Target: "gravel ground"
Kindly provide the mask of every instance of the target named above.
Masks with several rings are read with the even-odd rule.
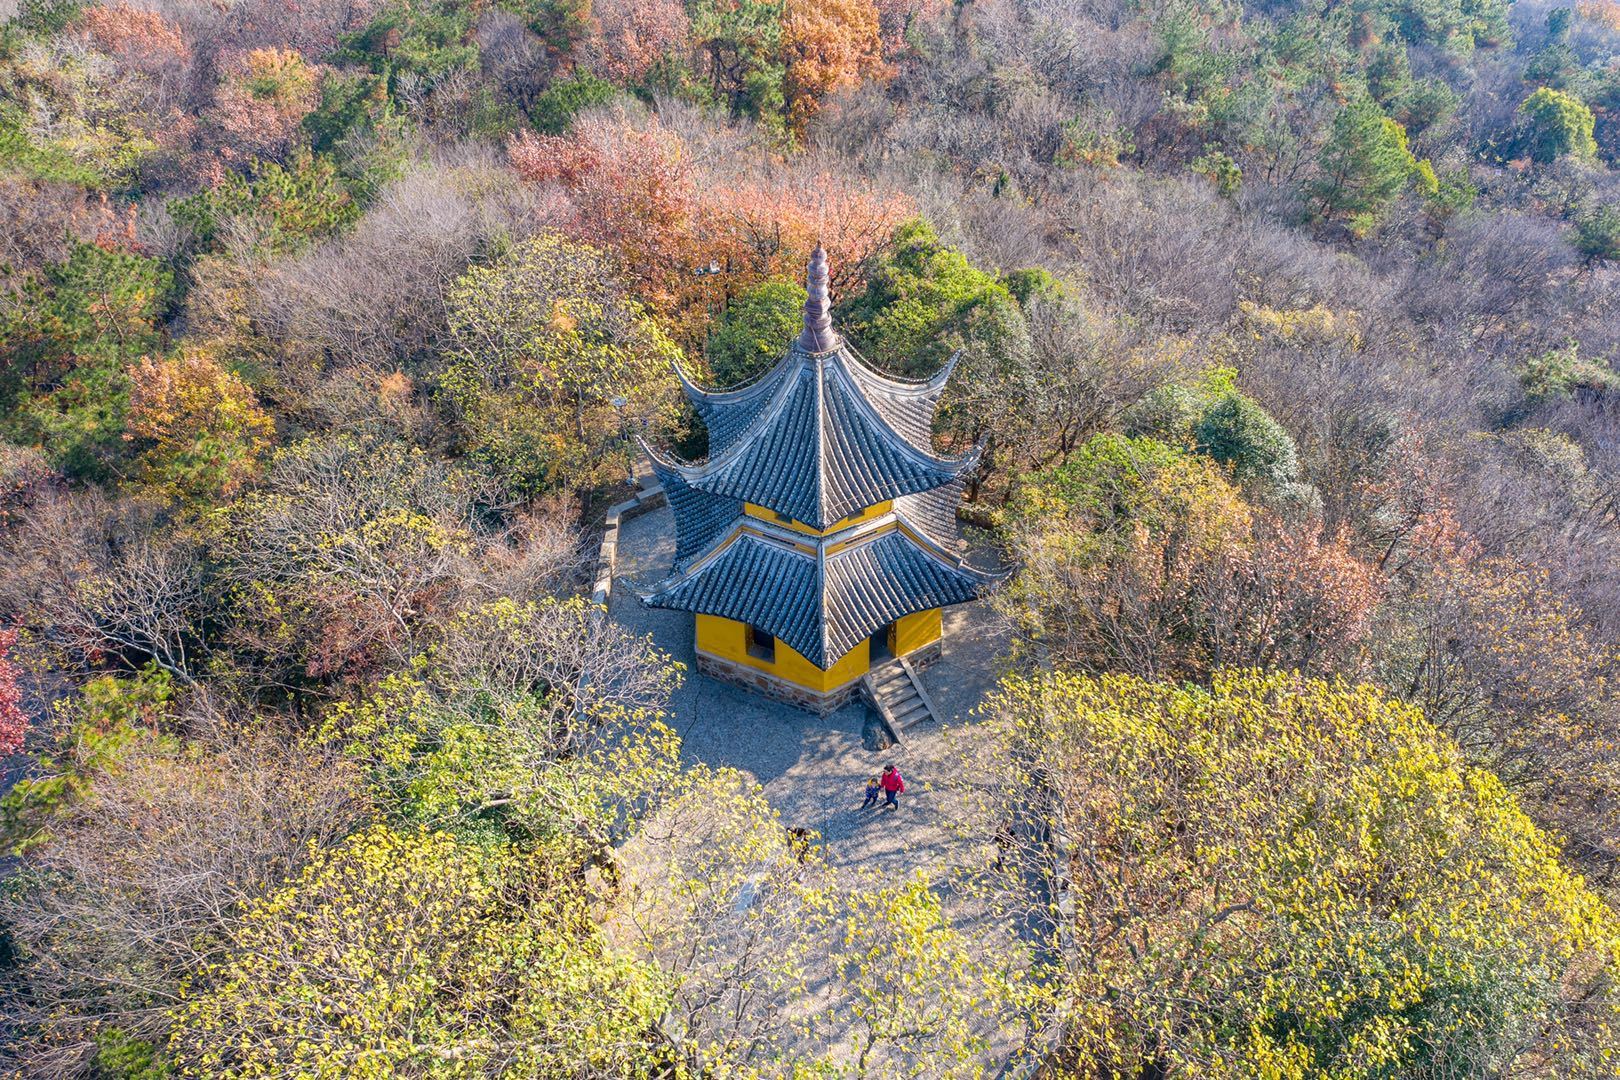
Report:
[[[987,857],[947,829],[945,795],[931,789],[931,781],[949,775],[951,756],[943,728],[972,729],[974,709],[999,676],[1005,638],[984,602],[947,610],[943,656],[923,672],[924,682],[942,714],[938,721],[911,728],[903,745],[878,752],[867,750],[862,733],[869,721],[869,707],[858,701],[824,718],[695,673],[692,618],[690,614],[645,608],[638,596],[668,573],[673,554],[674,532],[670,510],[661,507],[621,526],[616,580],[609,612],[626,628],[652,635],[656,643],[690,668],[673,704],[671,722],[683,739],[683,753],[692,760],[744,770],[759,780],[785,824],[819,832],[834,867],[865,866],[902,875],[918,869],[937,871],[954,862]],[[891,761],[900,768],[908,786],[898,811],[861,810],[865,780]]]

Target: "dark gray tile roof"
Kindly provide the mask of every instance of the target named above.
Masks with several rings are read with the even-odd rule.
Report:
[[[736,398],[724,408],[754,410],[755,416],[739,434],[726,435],[720,451],[715,453],[712,428],[709,461],[700,465],[673,464],[691,487],[761,505],[820,529],[879,502],[947,484],[972,467],[975,457],[941,458],[902,435],[866,397],[843,349],[812,355],[796,345],[787,360],[751,390],[770,387],[769,400]],[[711,402],[699,407],[700,414],[717,407]],[[728,426],[735,419],[727,415],[721,423]]]
[[[932,452],[931,418],[956,359],[928,381],[908,382],[885,376],[864,364],[830,325],[825,255],[818,249],[812,261],[803,332],[780,363],[750,386],[719,392],[701,390],[679,373],[683,387],[710,431],[710,457],[702,464],[677,462],[648,451],[676,518],[677,546],[674,575],[643,599],[651,605],[723,616],[761,627],[825,670],[871,632],[902,615],[976,598],[999,579],[962,564],[955,514],[965,474],[976,464],[977,453],[946,459]],[[754,503],[820,530],[886,500],[895,500],[895,518],[834,534],[857,542],[828,556],[829,538],[799,537],[775,525],[755,523],[745,529],[742,502]]]
[[[759,626],[810,658],[817,651],[822,632],[817,559],[744,532],[727,544],[719,554],[688,573],[670,579],[643,600],[651,606],[727,617]]]
[[[676,526],[676,543],[675,566],[680,569],[691,559],[705,551],[743,515],[743,504],[738,500],[705,492],[687,485],[680,471],[643,443],[655,474],[666,495]]]
[[[954,354],[935,375],[926,380],[913,382],[898,379],[878,372],[851,350],[845,361],[847,371],[866,399],[891,427],[912,445],[925,452],[933,452],[932,427],[937,404],[960,356],[960,352]]]
[[[895,500],[896,512],[935,543],[953,554],[960,554],[965,545],[957,515],[965,484],[965,478],[959,478],[946,485],[926,492],[903,496]]]
[[[828,557],[825,568],[827,644],[828,662],[835,662],[864,637],[889,622],[913,612],[965,602],[980,597],[998,580],[972,569],[947,562],[921,548],[904,532],[897,530]]]
[[[894,529],[830,555],[801,551],[786,542],[742,532],[685,573],[676,575],[643,599],[651,606],[718,615],[759,626],[825,670],[878,628],[906,614],[970,600],[982,595],[998,579],[960,565],[923,547],[902,530]]]
[[[783,380],[795,369],[792,356],[786,354],[771,370],[748,385],[728,391],[706,391],[693,384],[676,364],[676,371],[685,392],[709,433],[709,457],[713,458],[724,454],[753,423],[772,401]]]

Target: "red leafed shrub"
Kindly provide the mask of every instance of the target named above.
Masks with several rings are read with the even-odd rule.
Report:
[[[18,670],[8,655],[17,638],[16,630],[0,631],[0,759],[15,753],[22,747],[28,724],[27,717],[20,706],[21,694],[17,684]]]

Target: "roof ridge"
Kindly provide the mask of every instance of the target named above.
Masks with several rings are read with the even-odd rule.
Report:
[[[944,457],[918,447],[892,424],[870,400],[846,365],[841,363],[835,366],[846,381],[857,402],[857,407],[872,422],[893,437],[893,441],[899,445],[901,452],[909,455],[924,465],[949,467],[970,466],[969,458],[975,458],[979,452],[979,447],[957,457]],[[840,350],[830,356],[837,357],[844,350]]]
[[[706,476],[725,467],[744,453],[754,439],[780,412],[791,395],[794,378],[784,377],[779,382],[770,401],[733,440],[731,444],[718,456],[710,456],[708,460],[700,464],[678,463],[674,466],[689,480]],[[788,355],[801,357],[800,368],[804,357],[796,348]]]
[[[746,399],[759,391],[787,366],[794,350],[790,347],[765,371],[752,379],[744,380],[727,387],[707,388],[701,386],[687,374],[680,360],[672,357],[670,363],[689,398],[696,404],[700,400],[709,404],[732,404]]]
[[[854,363],[850,365],[852,372],[881,384],[882,391],[897,396],[923,397],[943,389],[962,357],[963,349],[957,348],[938,370],[925,378],[917,379],[904,378],[881,371],[868,361],[845,339],[843,349]]]
[[[827,513],[827,477],[826,473],[828,428],[826,412],[825,379],[825,356],[819,354],[812,357],[815,364],[816,422],[816,500],[817,522],[823,521]],[[828,656],[832,645],[830,634],[829,620],[826,616],[828,603],[826,561],[826,542],[816,544],[816,584],[818,595],[818,608],[821,613],[820,628],[822,657]],[[810,311],[807,300],[805,334],[810,333]]]
[[[899,510],[898,505],[893,512],[905,538],[933,557],[952,568],[991,583],[1002,581],[1011,573],[1010,568],[1006,573],[998,574],[982,570],[970,564],[965,557],[949,550],[942,545],[923,528],[913,521],[909,515]]]

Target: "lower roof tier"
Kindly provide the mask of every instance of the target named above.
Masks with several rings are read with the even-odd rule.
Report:
[[[760,627],[824,670],[831,667],[859,642],[883,626],[907,614],[977,599],[1000,579],[957,562],[899,524],[834,548],[796,544],[740,526],[721,544],[642,598],[651,606],[721,616]]]

